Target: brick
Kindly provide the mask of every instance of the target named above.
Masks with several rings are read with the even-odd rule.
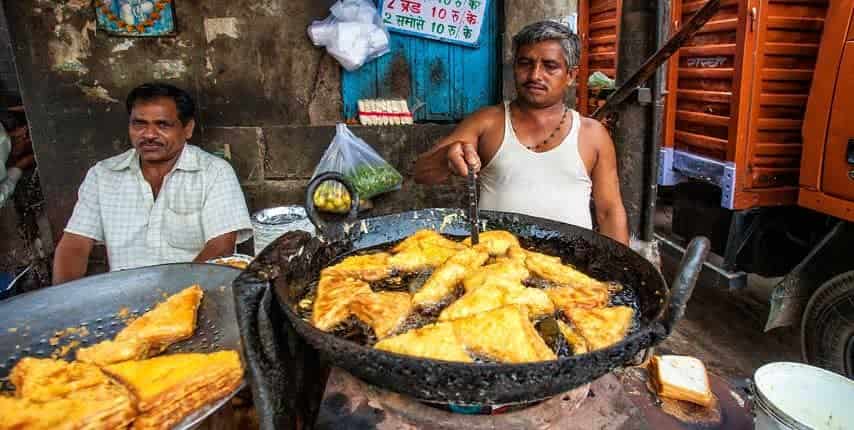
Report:
[[[304,180],[290,180],[286,181],[266,181],[243,185],[243,189],[250,212],[253,213],[259,210],[272,207],[292,205],[303,205],[305,201],[305,189],[308,182]]]
[[[260,128],[250,127],[209,127],[202,132],[203,142],[199,145],[207,150],[212,151],[222,150],[225,144],[229,144],[232,158],[232,164],[241,182],[264,180],[264,153],[263,136]]]

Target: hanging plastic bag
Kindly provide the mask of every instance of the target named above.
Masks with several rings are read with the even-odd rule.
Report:
[[[373,3],[368,0],[339,0],[330,9],[333,14],[321,21],[314,21],[308,28],[309,37],[316,46],[326,46],[327,52],[331,55],[348,71],[355,71],[364,64],[389,52],[390,36],[382,22],[379,14]]]
[[[345,124],[339,123],[336,127],[336,134],[315,169],[312,179],[323,173],[332,171],[340,173],[351,183],[358,193],[360,199],[367,200],[384,193],[400,189],[402,182],[402,175],[379,155],[374,149],[363,140],[351,132]],[[350,208],[351,197],[343,185],[333,181],[327,181],[319,186],[313,197],[315,204],[319,210],[335,213],[346,213]]]
[[[593,89],[605,90],[608,89],[615,89],[615,81],[600,71],[595,71],[597,72],[592,73],[588,79],[588,88]]]

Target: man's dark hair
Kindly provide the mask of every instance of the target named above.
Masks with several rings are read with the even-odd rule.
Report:
[[[174,100],[177,108],[179,118],[182,123],[186,123],[195,116],[195,104],[191,95],[187,92],[168,83],[145,83],[133,89],[128,96],[126,102],[126,106],[129,116],[135,104],[141,101],[150,101],[159,98],[170,98]]]
[[[571,69],[579,65],[580,49],[580,42],[579,37],[566,26],[557,22],[549,21],[541,21],[530,24],[521,30],[512,38],[513,54],[514,63],[515,62],[519,47],[533,44],[545,41],[553,40],[559,42],[563,50],[567,66]]]

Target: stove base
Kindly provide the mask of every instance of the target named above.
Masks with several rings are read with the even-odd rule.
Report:
[[[338,368],[331,371],[316,427],[323,430],[368,429],[387,430],[408,429],[453,430],[462,428],[476,430],[511,429],[538,429],[542,430],[559,429],[646,429],[642,411],[635,407],[624,391],[620,382],[612,375],[607,375],[594,382],[522,410],[499,415],[468,415],[451,413],[424,404],[399,394],[389,392],[369,385]]]

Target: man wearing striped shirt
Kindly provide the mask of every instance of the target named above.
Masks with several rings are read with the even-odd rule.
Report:
[[[234,253],[235,245],[251,237],[251,225],[245,200],[234,171],[226,161],[185,142],[193,136],[195,105],[189,94],[178,88],[165,84],[145,84],[131,91],[126,103],[129,114],[129,135],[133,148],[117,156],[101,161],[89,170],[79,190],[77,203],[57,248],[54,261],[53,282],[57,284],[77,279],[85,275],[91,249],[96,242],[103,242],[106,246],[110,271],[174,262],[199,262]]]

